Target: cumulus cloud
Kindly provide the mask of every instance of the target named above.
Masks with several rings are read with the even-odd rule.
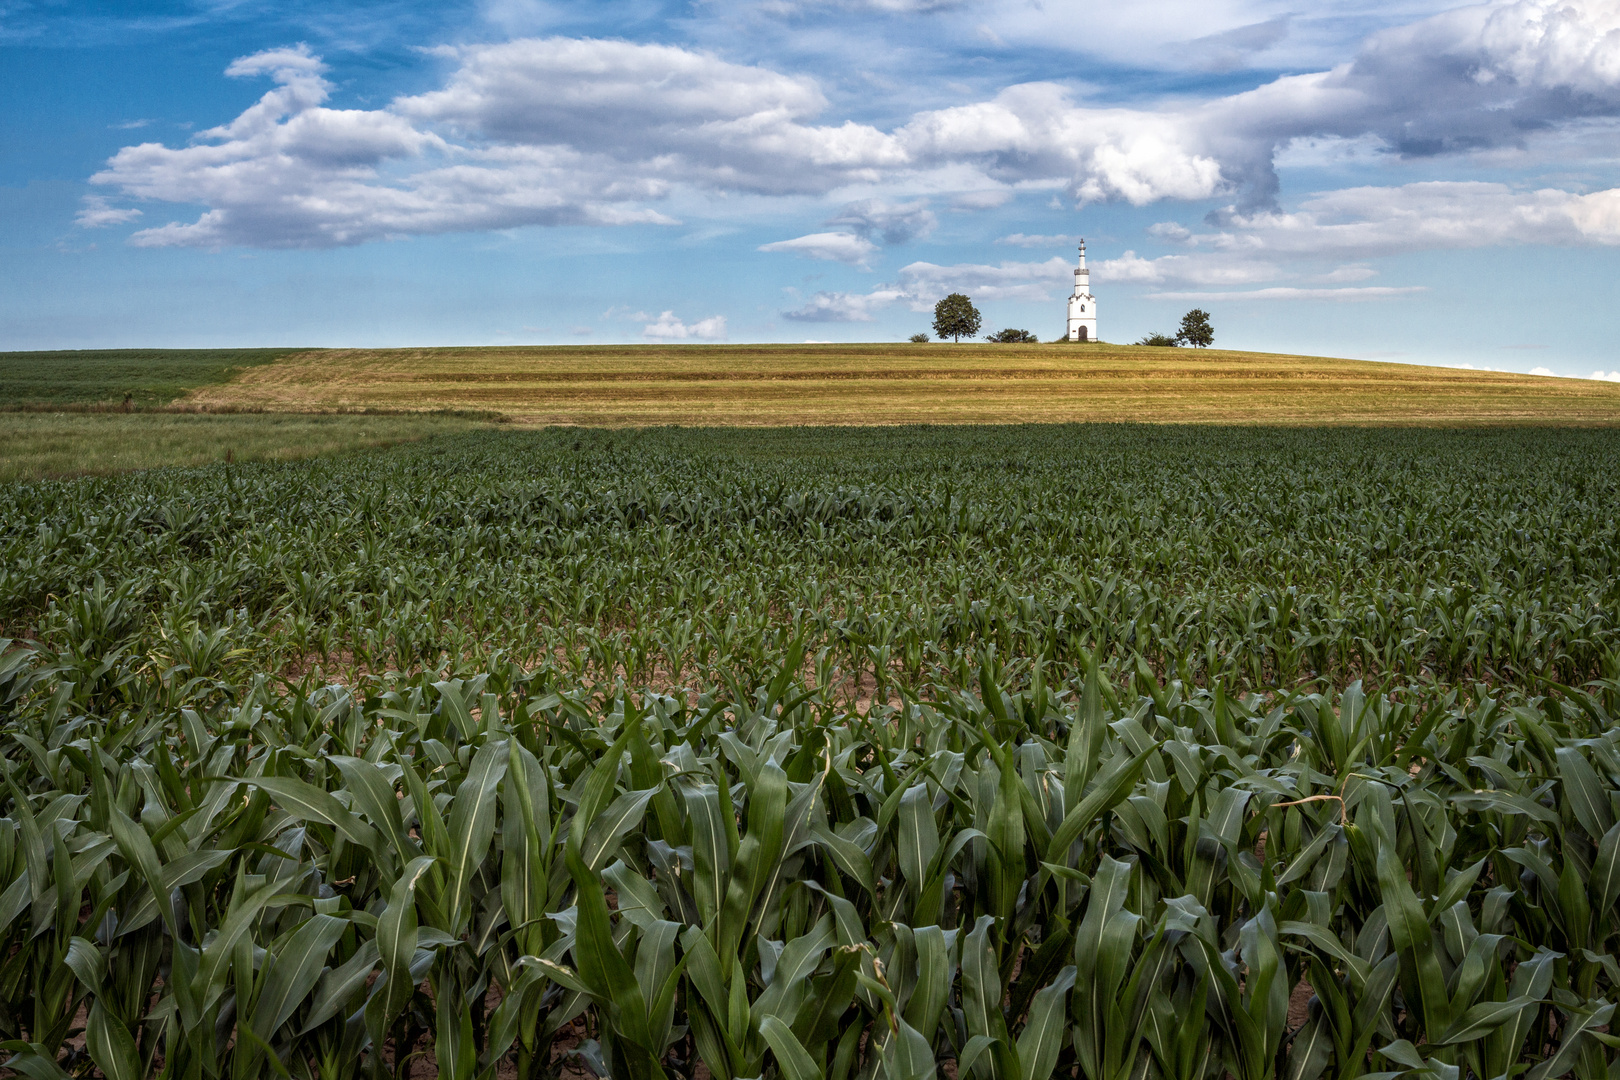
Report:
[[[673,45],[549,37],[438,49],[453,68],[441,87],[370,109],[333,109],[323,62],[303,46],[269,50],[233,62],[228,76],[271,79],[276,86],[234,120],[175,148],[154,141],[124,148],[91,180],[127,198],[205,207],[197,220],[154,226],[133,235],[139,244],[330,246],[404,235],[537,224],[670,223],[653,205],[679,191],[820,196],[865,183],[930,190],[958,210],[992,208],[1021,190],[1063,190],[1073,202],[1231,199],[1219,232],[1188,240],[1215,251],[1224,235],[1271,253],[1318,241],[1359,258],[1393,246],[1471,246],[1475,218],[1446,209],[1496,199],[1511,211],[1488,243],[1609,243],[1620,228],[1613,193],[1448,191],[1445,186],[1340,191],[1285,214],[1276,205],[1278,152],[1351,145],[1367,156],[1424,157],[1523,147],[1580,123],[1612,126],[1620,114],[1620,4],[1612,0],[1489,0],[1373,34],[1347,62],[1222,97],[1131,107],[1093,104],[1072,87],[1043,81],[1009,86],[983,100],[920,112],[889,129],[836,117],[816,80]],[[925,203],[851,202],[827,224],[834,232],[888,245],[928,235],[936,220]],[[1293,32],[1284,19],[1206,36],[1209,49],[1264,50]],[[912,0],[870,0],[867,6],[930,7]]]
[[[841,262],[864,267],[871,254],[877,250],[877,246],[864,238],[850,233],[834,232],[822,232],[761,245],[758,250],[766,252],[786,252],[799,254],[810,258]]]
[[[142,216],[142,211],[135,208],[113,207],[105,196],[87,196],[82,201],[82,207],[75,216],[75,224],[84,228],[98,228],[130,223]]]
[[[768,194],[819,193],[846,182],[876,179],[884,169],[904,164],[904,153],[891,135],[850,120],[834,127],[809,124],[828,104],[813,79],[740,64],[675,46],[589,39],[539,38],[438,50],[460,64],[444,89],[397,100],[391,108],[404,117],[447,126],[460,135],[524,146],[571,146],[656,170],[662,176],[719,188]]]
[[[804,305],[796,309],[782,312],[783,317],[794,321],[823,323],[842,322],[869,322],[875,319],[874,312],[904,298],[901,292],[892,288],[882,287],[870,293],[832,292],[818,292]]]
[[[1593,371],[1591,378],[1604,381],[1620,382],[1620,370],[1605,372],[1601,370]]]
[[[897,245],[927,236],[937,225],[937,219],[924,200],[893,204],[876,198],[847,204],[824,224],[837,227],[839,231],[820,232],[759,246],[761,251],[794,253],[811,258],[842,262],[865,268],[872,254],[879,249],[873,238],[881,239],[884,244]]]
[[[1282,77],[1249,92],[1158,109],[1100,108],[1077,102],[1069,88],[1039,82],[1009,87],[988,101],[937,110],[917,116],[897,133],[918,161],[975,160],[993,177],[1012,184],[1037,179],[1062,180],[1077,201],[1123,200],[1139,205],[1162,199],[1198,199],[1231,192],[1247,208],[1269,206],[1277,190],[1276,151],[1304,140],[1351,142],[1412,158],[1526,145],[1535,135],[1579,119],[1620,117],[1620,6],[1609,0],[1496,0],[1449,11],[1368,37],[1353,59],[1325,71]],[[1256,42],[1283,26],[1251,27]]]
[[[668,217],[632,204],[658,197],[665,188],[652,178],[603,179],[590,156],[568,147],[456,147],[434,132],[420,130],[402,115],[386,110],[336,110],[323,106],[330,92],[320,60],[302,47],[267,51],[237,60],[226,70],[233,78],[269,75],[277,85],[230,123],[199,133],[189,145],[178,149],[151,142],[122,149],[91,180],[135,198],[209,206],[196,221],[171,223],[135,232],[131,242],[145,246],[212,246],[238,244],[272,247],[336,246],[392,236],[533,224],[667,222]]]
[[[397,100],[382,110],[337,110],[324,106],[331,90],[322,62],[303,47],[265,51],[236,61],[226,71],[232,77],[268,76],[278,85],[229,124],[202,132],[183,148],[148,143],[124,148],[92,180],[133,198],[207,206],[198,220],[143,229],[131,238],[138,245],[314,247],[350,244],[393,236],[530,225],[672,223],[673,219],[645,205],[666,197],[674,183],[777,194],[818,190],[877,176],[876,169],[900,160],[890,137],[864,126],[810,127],[796,122],[825,105],[811,82],[673,47],[562,39],[528,40],[448,51],[461,64],[443,90]]]
[[[1096,265],[1097,280],[1152,284],[1240,285],[1274,280],[1300,261],[1348,261],[1424,250],[1476,248],[1526,244],[1581,246],[1620,246],[1620,188],[1582,194],[1553,189],[1520,191],[1503,184],[1478,182],[1425,182],[1400,186],[1354,188],[1317,194],[1303,200],[1294,211],[1239,212],[1232,208],[1212,216],[1212,226],[1198,232],[1169,222],[1149,230],[1160,238],[1180,244],[1186,252],[1146,258],[1131,250]],[[1311,277],[1325,285],[1364,280],[1376,272],[1353,262]]]
[[[1056,256],[1044,262],[1003,262],[997,265],[971,264],[941,265],[919,261],[901,268],[895,282],[880,285],[868,293],[842,292],[820,292],[802,307],[782,313],[785,318],[809,322],[872,322],[875,310],[905,302],[913,311],[929,311],[941,297],[953,292],[965,292],[978,301],[1028,300],[1039,301],[1050,300],[1072,280],[1070,264]]]
[[[1213,70],[1226,71],[1245,65],[1255,53],[1262,52],[1276,45],[1288,36],[1293,15],[1285,15],[1204,36],[1186,42],[1183,48],[1195,57],[1199,65]]]
[[[885,244],[898,245],[929,236],[937,226],[937,218],[928,207],[926,200],[892,203],[877,199],[868,199],[847,204],[825,225],[845,227],[862,238],[880,237]]]
[[[669,340],[723,340],[726,336],[726,318],[721,315],[716,315],[688,324],[675,316],[673,310],[665,310],[653,321],[644,326],[642,335],[649,338]],[[642,313],[641,318],[648,317]]]
[[[817,9],[829,8],[895,14],[909,14],[930,13],[958,8],[965,5],[965,0],[762,0],[759,4],[760,9],[770,14],[790,16],[798,15]]]

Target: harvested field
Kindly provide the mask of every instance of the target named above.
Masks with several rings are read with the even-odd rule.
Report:
[[[195,389],[186,400],[199,406],[304,411],[348,408],[489,410],[529,423],[619,426],[675,424],[729,426],[1009,423],[1024,422],[1115,422],[1458,425],[1504,423],[1607,424],[1620,422],[1620,385],[1591,381],[1315,357],[1108,345],[996,345],[980,344],[639,346],[325,350],[298,354],[240,372],[229,382]]]

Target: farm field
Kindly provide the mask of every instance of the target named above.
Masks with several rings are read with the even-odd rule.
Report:
[[[287,460],[385,446],[440,434],[462,432],[481,425],[472,419],[432,414],[391,415],[209,414],[165,412],[0,412],[0,482],[184,465],[191,466],[227,460]]]
[[[13,1071],[32,1077],[557,1077],[828,1080],[1420,1077],[1609,1076],[1620,967],[1620,435],[1607,428],[1380,429],[1048,424],[1043,426],[479,431],[320,460],[222,465],[0,486],[0,799],[0,1023]]]
[[[1620,423],[1620,384],[1326,358],[1137,346],[1048,344],[1031,346],[939,343],[886,345],[644,346],[326,350],[288,356],[193,391],[184,400],[200,407],[316,411],[338,408],[463,409],[496,412],[531,423],[624,426],[673,424],[731,426],[1085,422],[1357,424]]]
[[[282,349],[142,349],[0,352],[0,410],[46,406],[75,407],[122,404],[127,394],[133,408],[146,408],[166,404],[197,387],[226,380],[246,368],[268,363],[287,355],[308,350]]]

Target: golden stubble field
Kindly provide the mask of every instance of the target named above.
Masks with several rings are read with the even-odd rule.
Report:
[[[196,389],[186,400],[198,406],[304,412],[355,409],[489,411],[525,423],[611,426],[1098,422],[1353,424],[1620,423],[1620,384],[1592,381],[1303,356],[1107,345],[936,345],[655,345],[321,350],[297,354],[243,372],[228,383]]]

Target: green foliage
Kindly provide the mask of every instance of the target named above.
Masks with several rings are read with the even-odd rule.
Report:
[[[928,343],[930,339],[926,333],[915,333],[908,338],[909,342],[916,344]]]
[[[1201,309],[1193,309],[1183,316],[1175,338],[1175,344],[1192,347],[1207,347],[1213,344],[1214,338],[1213,330],[1209,320],[1209,314]]]
[[[978,334],[981,324],[980,313],[965,294],[951,293],[935,304],[933,329],[939,339],[950,338],[957,342],[963,337],[971,338]]]
[[[415,1053],[448,1077],[553,1077],[577,1058],[605,1077],[639,1079],[927,1080],[951,1059],[963,1080],[1417,1076],[1607,1077],[1619,1042],[1609,1031],[1620,982],[1620,609],[1614,436],[1604,431],[1440,432],[1037,428],[483,433],[357,458],[184,470],[0,488],[0,730],[0,1028],[8,1067],[25,1076],[401,1078]],[[1290,994],[1305,982],[1314,1001],[1291,1019]]]
[[[0,482],[178,465],[199,465],[228,460],[294,459],[367,447],[384,446],[438,434],[464,432],[478,423],[473,417],[428,413],[395,415],[339,414],[139,412],[0,412]]]
[[[241,369],[268,363],[306,349],[138,349],[25,352],[0,352],[0,409],[39,404],[54,405],[109,403],[140,407],[168,403],[196,387],[223,383]]]
[[[1008,328],[994,334],[986,336],[986,340],[993,343],[1037,343],[1039,338],[1027,330]]]
[[[560,667],[503,665],[474,677],[389,676],[369,692],[252,682],[228,699],[175,679],[161,708],[78,714],[41,656],[18,652],[33,686],[3,737],[8,815],[0,832],[0,931],[7,949],[0,1012],[11,1069],[33,1077],[98,1069],[105,1077],[383,1077],[430,1049],[442,1076],[555,1076],[565,1030],[590,1036],[577,1052],[615,1078],[736,1077],[935,1076],[940,1059],[981,1078],[1359,1076],[1375,1059],[1401,1073],[1607,1076],[1620,929],[1613,888],[1620,772],[1617,681],[1543,700],[1513,695],[1424,703],[1420,692],[1243,696],[1149,678],[1001,682],[990,651],[976,658],[975,692],[937,687],[859,712],[802,679],[796,643],[781,671],[741,696],[570,688]],[[1290,991],[1308,981],[1314,997],[1302,1023],[1289,1022]]]
[[[1146,346],[1175,347],[1180,344],[1179,339],[1155,332],[1139,340],[1136,344]]]

